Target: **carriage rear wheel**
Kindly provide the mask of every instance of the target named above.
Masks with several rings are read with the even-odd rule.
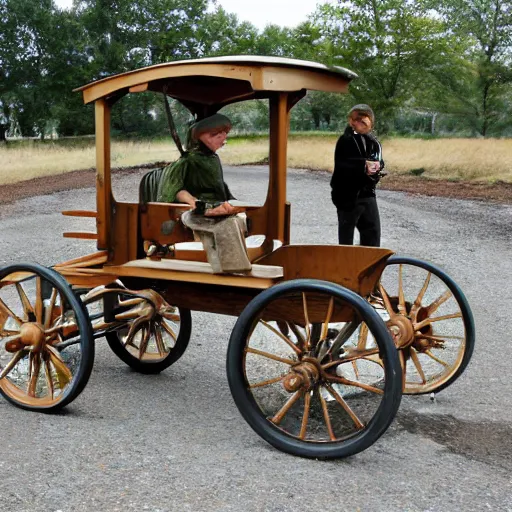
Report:
[[[380,280],[379,292],[370,298],[370,302],[377,310],[388,325],[400,354],[405,371],[403,393],[408,394],[422,394],[440,391],[453,383],[463,372],[471,359],[475,342],[475,328],[472,313],[466,298],[456,283],[443,271],[430,263],[407,257],[392,257],[388,261]]]
[[[381,436],[393,420],[401,400],[401,371],[396,349],[386,326],[372,307],[358,295],[336,284],[310,279],[297,279],[273,286],[260,294],[249,303],[237,321],[230,339],[227,358],[227,370],[229,385],[237,407],[250,426],[265,440],[280,450],[299,456],[317,458],[336,458],[350,456],[367,448]],[[367,332],[372,336],[373,344],[361,349],[360,340]],[[354,365],[358,363],[358,378],[354,378]]]
[[[184,353],[190,340],[192,323],[190,310],[169,305],[159,296],[159,307],[156,311],[153,306],[146,301],[140,302],[123,313],[128,316],[132,313],[136,313],[135,318],[120,328],[105,335],[109,346],[118,357],[135,371],[145,374],[155,374],[161,372],[176,362]],[[123,307],[123,298],[121,294],[118,307]],[[129,296],[127,302],[133,297]]]
[[[11,403],[25,409],[48,412],[58,410],[76,398],[84,388],[91,373],[94,356],[93,334],[87,311],[63,277],[54,270],[35,264],[17,264],[0,269],[0,393]]]

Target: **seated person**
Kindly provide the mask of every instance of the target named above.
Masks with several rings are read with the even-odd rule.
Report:
[[[218,113],[197,122],[190,127],[186,146],[187,152],[174,163],[165,168],[161,177],[157,195],[157,202],[179,202],[189,204],[192,208],[196,208],[196,201],[200,200],[209,203],[223,203],[218,206],[205,210],[205,216],[229,215],[238,213],[240,209],[231,205],[228,201],[234,198],[224,180],[221,162],[216,152],[224,145],[232,126],[230,120],[225,116]]]
[[[199,121],[192,125],[189,131],[187,143],[187,152],[176,162],[165,168],[160,179],[157,195],[157,202],[179,202],[188,204],[195,209],[199,200],[216,205],[202,212],[192,211],[185,212],[181,218],[184,225],[193,230],[195,235],[202,241],[209,262],[215,273],[244,273],[251,270],[251,264],[248,258],[244,238],[246,231],[246,219],[236,215],[242,209],[232,206],[228,201],[234,198],[224,180],[222,167],[216,151],[223,146],[231,127],[230,119],[221,114],[216,114]]]

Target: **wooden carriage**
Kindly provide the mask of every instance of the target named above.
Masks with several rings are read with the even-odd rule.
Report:
[[[105,337],[112,350],[133,369],[145,373],[158,373],[176,362],[185,352],[191,333],[191,310],[239,316],[229,342],[227,361],[228,381],[237,406],[252,428],[275,447],[300,456],[328,458],[351,455],[368,447],[387,429],[398,409],[402,393],[426,393],[440,390],[453,382],[469,363],[474,343],[474,326],[468,303],[455,283],[443,271],[423,261],[395,257],[389,249],[334,245],[297,245],[290,242],[291,207],[286,198],[287,148],[290,110],[310,90],[344,94],[355,75],[346,69],[290,59],[240,56],[181,61],[147,67],[97,81],[80,88],[85,103],[94,103],[96,120],[97,190],[96,211],[64,211],[64,215],[96,219],[96,232],[85,233],[69,232],[63,236],[97,240],[97,252],[49,268],[27,264],[13,265],[0,270],[0,392],[15,405],[32,410],[51,411],[69,404],[85,387],[92,367],[95,340]],[[115,200],[111,187],[110,122],[112,106],[126,95],[150,91],[177,99],[199,120],[235,102],[257,99],[268,100],[270,117],[268,194],[263,206],[244,206],[252,242],[245,247],[253,269],[246,274],[215,274],[201,245],[193,242],[193,234],[180,221],[181,214],[190,207],[181,203],[125,202]]]

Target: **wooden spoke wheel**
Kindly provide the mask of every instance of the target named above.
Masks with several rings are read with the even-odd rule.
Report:
[[[146,374],[152,374],[159,373],[175,363],[184,353],[188,345],[191,334],[191,315],[190,310],[171,306],[155,291],[144,291],[152,300],[142,300],[132,306],[125,307],[124,304],[131,304],[135,302],[132,295],[124,297],[120,294],[116,309],[124,311],[119,315],[132,319],[122,327],[114,331],[106,333],[106,338],[110,347],[117,356],[135,371]]]
[[[17,264],[0,269],[0,393],[10,402],[24,409],[49,412],[60,409],[77,397],[87,384],[92,368],[94,356],[94,347],[92,331],[87,311],[65,280],[54,270],[35,264]]]
[[[262,438],[280,450],[299,456],[317,458],[336,458],[349,456],[367,448],[381,436],[393,420],[401,399],[401,371],[397,353],[388,330],[374,309],[358,295],[336,284],[311,279],[297,279],[273,286],[260,294],[249,303],[236,323],[230,339],[227,358],[227,371],[230,388],[238,409],[249,424]],[[362,331],[372,333],[374,346],[362,349],[356,345]],[[358,380],[352,377],[354,361],[359,363]]]
[[[448,275],[432,264],[406,257],[391,257],[380,279],[379,291],[369,299],[385,321],[399,350],[404,372],[404,383],[403,392],[407,394],[421,394],[440,391],[454,382],[462,373],[470,361],[475,342],[475,329],[473,317],[468,302],[460,289]]]

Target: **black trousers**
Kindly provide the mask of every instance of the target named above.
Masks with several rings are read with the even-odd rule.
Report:
[[[350,210],[337,209],[338,219],[338,232],[339,244],[346,245],[353,245],[355,228],[358,229],[360,236],[360,245],[378,247],[380,246],[381,229],[379,212],[375,196],[367,198],[361,198],[357,200],[354,208]]]

